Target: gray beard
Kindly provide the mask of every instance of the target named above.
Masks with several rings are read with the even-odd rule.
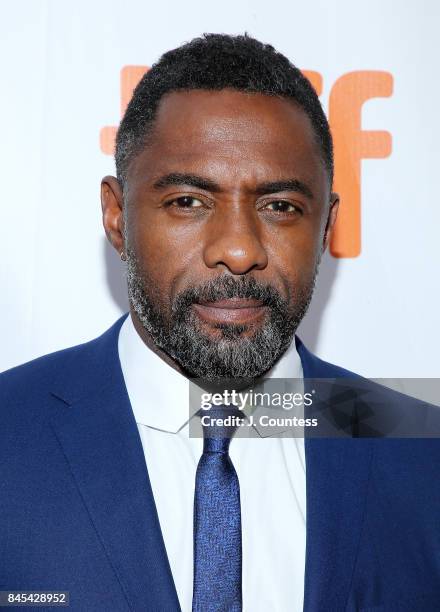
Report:
[[[168,320],[157,305],[158,300],[153,298],[154,287],[147,275],[141,274],[136,257],[131,250],[127,248],[127,279],[129,300],[141,323],[156,345],[174,360],[189,376],[213,382],[223,379],[253,379],[263,376],[276,362],[291,344],[296,330],[306,312],[312,298],[318,267],[318,262],[309,286],[294,294],[293,309],[274,287],[258,283],[254,277],[245,275],[237,277],[226,275],[216,277],[207,283],[189,288],[178,295],[171,305],[171,315]],[[210,339],[202,330],[198,319],[191,306],[197,301],[213,301],[232,297],[253,298],[262,301],[268,308],[269,315],[252,336],[245,337],[242,333],[250,328],[246,325],[225,323],[217,325],[220,337]]]

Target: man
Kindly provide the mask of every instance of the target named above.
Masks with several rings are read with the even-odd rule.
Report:
[[[337,215],[338,196],[332,192],[333,165],[332,142],[327,121],[312,86],[284,56],[248,36],[206,35],[164,55],[139,83],[119,128],[116,149],[117,176],[102,180],[103,222],[108,239],[126,263],[130,313],[95,341],[50,355],[2,374],[0,585],[1,590],[69,591],[72,610],[265,610],[349,611],[438,610],[440,605],[440,496],[434,480],[440,457],[438,440],[397,440],[351,439],[307,439],[271,437],[249,440],[233,436],[198,439],[188,436],[188,422],[201,417],[187,410],[188,377],[212,383],[222,379],[299,378],[337,378],[355,376],[312,355],[294,334],[310,302],[321,256],[327,247]]]

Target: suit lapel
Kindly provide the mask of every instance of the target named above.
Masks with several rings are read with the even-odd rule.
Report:
[[[68,384],[61,382],[53,393],[58,399],[52,424],[97,534],[131,609],[140,610],[179,610],[179,604],[161,532],[140,438],[130,404],[118,358],[117,341],[121,320],[98,340],[86,345],[76,371],[73,363]],[[75,378],[82,392],[81,397],[72,399],[75,392]],[[86,376],[88,384],[83,383]]]
[[[304,608],[304,612],[315,612],[326,609],[343,611],[346,607],[363,522],[372,454],[372,444],[370,439],[347,439],[305,438],[307,505],[306,530],[306,554]],[[341,371],[318,359],[307,350],[298,338],[297,348],[301,358],[306,386],[308,378],[334,378],[341,375]]]

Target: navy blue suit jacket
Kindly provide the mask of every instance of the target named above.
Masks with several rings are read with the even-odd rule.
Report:
[[[1,375],[0,476],[0,590],[69,590],[71,611],[172,611],[180,609],[160,528],[141,443],[121,371],[116,345],[123,317],[97,340],[35,360]],[[440,611],[440,439],[325,439],[305,440],[307,487],[307,530],[304,611],[311,612]],[[296,339],[305,377],[347,377],[351,373],[316,358]]]

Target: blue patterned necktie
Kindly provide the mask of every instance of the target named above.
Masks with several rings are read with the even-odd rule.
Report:
[[[240,494],[238,477],[229,455],[229,443],[236,426],[204,426],[204,444],[203,453],[199,461],[196,474],[194,506],[194,559],[193,612],[240,612],[242,608],[242,556]],[[204,417],[217,418],[244,416],[236,408],[222,407],[215,407],[204,413]]]

